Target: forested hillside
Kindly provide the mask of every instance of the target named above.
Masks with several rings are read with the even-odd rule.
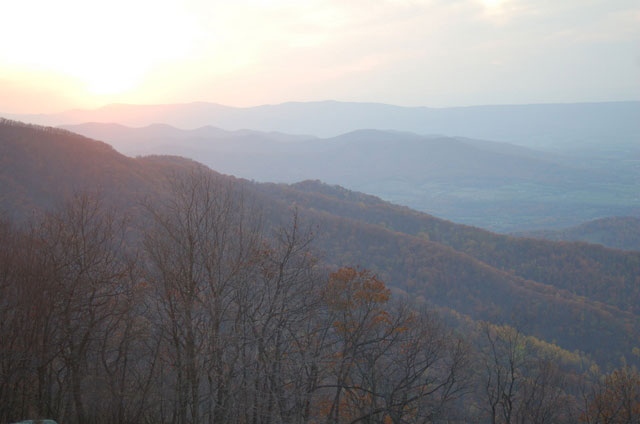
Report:
[[[262,185],[256,187],[276,197],[317,210],[383,227],[396,233],[402,233],[450,247],[505,272],[567,290],[575,294],[610,304],[637,314],[640,310],[640,269],[639,254],[630,252],[622,252],[582,243],[559,243],[501,235],[473,227],[457,224],[386,202],[372,196],[365,195],[315,181],[307,181],[290,186]]]
[[[580,241],[601,244],[608,247],[627,250],[633,250],[640,251],[640,218],[636,217],[609,217],[587,222],[574,227],[556,230],[543,230],[519,233],[515,234],[525,237],[530,237],[549,240],[562,241]]]
[[[489,409],[507,407],[503,399],[511,399],[510,411],[524,422],[540,422],[532,414],[553,411],[549,422],[587,422],[589,410],[580,410],[580,395],[593,406],[622,381],[636,381],[636,372],[626,367],[599,380],[598,374],[640,361],[640,254],[591,245],[509,237],[435,218],[367,195],[312,181],[295,184],[261,184],[218,174],[193,161],[175,157],[127,158],[103,143],[65,131],[1,121],[0,130],[0,191],[3,243],[0,253],[0,287],[3,291],[0,330],[4,348],[0,353],[1,419],[8,421],[27,407],[74,422],[137,422],[141,417],[154,422],[313,422],[329,417],[335,422],[397,422],[486,419]],[[504,394],[503,377],[518,379],[518,392]],[[512,377],[500,374],[511,360]],[[423,309],[443,311],[441,319]]]
[[[439,219],[362,194],[312,181],[292,185],[260,184],[239,180],[250,202],[260,205],[268,225],[282,224],[295,205],[300,211],[300,220],[317,228],[316,243],[327,261],[335,265],[360,265],[375,271],[388,283],[433,304],[450,307],[478,319],[490,319],[494,322],[517,324],[526,322],[530,333],[572,350],[577,349],[594,355],[608,363],[614,363],[623,355],[631,358],[631,348],[639,346],[640,254],[613,250],[594,245],[555,242],[505,236]],[[105,144],[60,130],[51,130],[6,124],[2,128],[2,147],[6,164],[0,177],[6,181],[2,193],[7,211],[25,211],[24,207],[52,207],[62,198],[76,192],[89,189],[102,192],[103,196],[134,214],[139,213],[144,199],[162,196],[166,188],[166,178],[182,169],[201,166],[194,162],[173,157],[154,157],[131,159],[121,155]]]

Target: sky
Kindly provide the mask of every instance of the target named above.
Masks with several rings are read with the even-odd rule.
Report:
[[[0,113],[50,113],[76,108],[92,108],[111,103],[155,104],[206,101],[233,106],[248,106],[295,101],[335,100],[390,103],[395,105],[440,107],[473,105],[632,100],[640,100],[640,2],[636,0],[323,0],[174,0],[22,0],[3,3],[0,23]]]

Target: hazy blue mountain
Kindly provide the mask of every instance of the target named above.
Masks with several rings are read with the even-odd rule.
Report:
[[[425,136],[396,131],[360,130],[330,138],[317,138],[251,131],[225,131],[211,126],[192,130],[180,130],[164,125],[154,125],[142,128],[129,128],[122,125],[91,123],[64,127],[80,134],[109,142],[118,150],[126,155],[174,154],[200,161],[221,172],[253,180],[291,183],[307,179],[316,179],[377,195],[385,199],[453,220],[501,231],[567,226],[606,215],[634,215],[640,208],[634,174],[605,168],[595,169],[582,165],[576,167],[568,157],[505,143],[457,137]]]
[[[383,104],[326,101],[299,103],[295,102],[244,108],[238,108],[203,102],[165,105],[133,105],[115,104],[92,110],[74,110],[58,114],[7,116],[29,122],[51,125],[64,125],[88,122],[118,123],[133,126],[144,126],[156,123],[163,123],[186,129],[211,125],[229,130],[248,129],[330,137],[364,128],[408,131],[420,134],[441,134],[493,140],[553,150],[599,148],[604,144],[632,148],[640,138],[640,102],[627,102],[480,106],[445,108],[403,107]]]
[[[153,124],[148,126],[136,128],[114,123],[86,123],[77,125],[67,125],[62,127],[83,135],[102,140],[107,140],[115,148],[122,153],[131,156],[142,154],[176,152],[185,151],[193,154],[183,156],[201,155],[203,151],[211,149],[242,151],[266,151],[277,148],[280,144],[310,140],[316,138],[311,136],[303,136],[286,134],[277,132],[267,132],[248,130],[227,131],[213,126],[207,126],[189,130],[184,130],[165,124]]]
[[[561,241],[580,241],[601,244],[608,247],[629,250],[636,250],[640,251],[640,217],[608,217],[587,222],[573,227],[557,230],[541,230],[529,232],[515,233],[514,235],[538,238],[543,239]]]

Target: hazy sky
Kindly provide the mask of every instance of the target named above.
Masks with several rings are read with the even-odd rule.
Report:
[[[446,106],[482,104],[599,101],[640,99],[640,0],[273,0],[106,0],[16,0],[3,3],[0,19],[0,112],[14,113],[59,111],[75,107],[94,107],[113,102],[152,103],[208,101],[237,106],[315,100],[371,101],[403,105]]]

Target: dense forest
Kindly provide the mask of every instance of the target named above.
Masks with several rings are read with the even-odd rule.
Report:
[[[518,235],[550,240],[579,241],[601,244],[605,246],[619,249],[640,251],[640,218],[636,217],[612,217],[608,218],[603,218],[587,222],[573,227],[557,230],[542,230],[517,233]]]
[[[48,417],[67,423],[239,423],[294,422],[359,423],[452,422],[525,423],[635,423],[640,419],[640,376],[634,366],[640,360],[639,319],[640,254],[579,243],[563,243],[508,237],[448,222],[357,193],[311,181],[295,185],[259,184],[220,175],[192,161],[170,157],[126,158],[102,143],[67,132],[5,121],[0,124],[0,196],[4,213],[0,228],[0,422],[10,422],[30,417]]]

